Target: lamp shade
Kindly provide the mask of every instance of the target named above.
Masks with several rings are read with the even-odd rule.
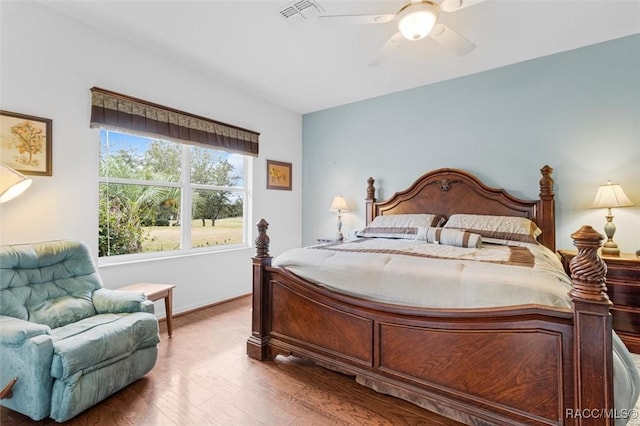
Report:
[[[24,175],[9,167],[1,163],[0,164],[0,203],[6,202],[16,197],[26,190],[31,185],[32,181],[30,178],[26,178]]]
[[[343,196],[338,195],[334,198],[329,210],[332,211],[348,211],[347,203],[346,202]]]
[[[398,14],[399,20],[398,25],[398,29],[405,38],[409,40],[419,40],[427,36],[431,31],[439,16],[439,9],[436,4],[429,2],[411,3]]]
[[[619,184],[613,184],[609,180],[607,184],[599,186],[594,200],[591,207],[594,208],[606,208],[623,207],[634,206],[634,204],[626,195]]]

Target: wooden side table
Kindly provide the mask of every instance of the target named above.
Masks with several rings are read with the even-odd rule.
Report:
[[[327,237],[329,238],[317,238],[316,241],[317,244],[322,244],[338,242],[341,240],[337,240],[334,238]]]
[[[144,293],[148,300],[155,301],[164,298],[166,316],[168,336],[172,337],[172,296],[174,285],[168,284],[146,283],[137,283],[120,288],[117,290],[132,291],[140,291]]]
[[[640,353],[640,257],[630,253],[621,253],[619,256],[600,255],[607,267],[606,284],[608,296],[613,304],[611,311],[613,322],[613,328],[631,352]],[[574,250],[559,250],[565,268],[569,274],[569,262],[578,253]]]

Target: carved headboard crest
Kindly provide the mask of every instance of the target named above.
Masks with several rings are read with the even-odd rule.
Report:
[[[449,191],[451,188],[453,184],[462,182],[462,180],[455,180],[444,179],[440,180],[435,180],[427,183],[426,185],[429,185],[440,184],[440,190],[443,192]]]

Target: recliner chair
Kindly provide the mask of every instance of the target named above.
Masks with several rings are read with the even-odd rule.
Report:
[[[59,422],[66,421],[141,377],[153,368],[157,359],[158,322],[153,313],[153,304],[141,293],[104,289],[89,250],[83,243],[72,241],[54,241],[42,243],[0,246],[0,387],[5,387],[0,404],[37,420],[48,416]]]

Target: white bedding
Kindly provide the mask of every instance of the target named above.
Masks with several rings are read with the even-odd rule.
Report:
[[[540,244],[514,243],[517,247],[485,244],[483,248],[466,248],[435,244],[417,240],[376,238],[364,238],[351,242],[309,247],[290,250],[274,259],[274,266],[284,267],[295,274],[320,285],[352,295],[356,295],[387,303],[436,308],[480,308],[535,304],[570,310],[571,305],[568,292],[572,286],[556,254]],[[532,266],[516,266],[506,263],[515,256],[532,262]]]

